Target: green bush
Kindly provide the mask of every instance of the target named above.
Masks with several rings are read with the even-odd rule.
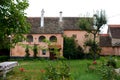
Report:
[[[25,57],[25,58],[29,58],[30,56],[29,48],[27,44],[25,51],[26,52]]]
[[[116,74],[116,72],[115,72],[113,67],[112,66],[108,66],[104,65],[99,68],[99,73],[101,77],[101,79],[99,80],[120,80],[116,78],[120,77],[118,76],[120,75]]]
[[[9,58],[9,56],[0,56],[0,62],[5,61],[7,61]]]
[[[89,50],[88,55],[87,53],[86,58],[91,59],[96,59],[94,60],[99,59],[100,56],[99,55],[101,51],[101,49],[97,42],[95,42],[91,39],[89,39],[85,41],[84,44],[85,47],[89,46],[90,47]]]
[[[74,37],[64,37],[64,43],[63,52],[63,56],[68,59],[80,59],[84,58],[83,50],[81,46],[77,46],[76,42],[75,41]]]
[[[33,50],[34,54],[33,57],[36,58],[37,58],[38,50],[38,48],[36,44],[34,44]]]
[[[95,56],[97,60],[98,58],[99,60],[100,56],[99,54],[95,54],[95,55],[94,57],[93,53],[88,53],[84,55],[84,58],[87,59],[94,59]]]
[[[117,61],[116,63],[115,59],[111,58],[107,61],[107,66],[113,66],[111,67],[116,68],[117,66]]]
[[[42,73],[45,73],[45,75],[42,75],[42,80],[73,80],[71,79],[71,73],[70,72],[71,70],[70,70],[70,65],[67,64],[67,63],[64,62],[61,62],[61,61],[60,62],[57,61],[57,64],[55,65],[50,64],[48,67],[46,67],[46,69],[41,71]],[[44,77],[45,76],[45,77]],[[44,79],[43,79],[44,78]]]
[[[117,64],[114,58],[110,57],[107,62],[103,60],[102,59],[102,63],[101,64],[103,65],[99,65],[98,70],[97,68],[99,75],[100,73],[101,79],[99,80],[119,80],[120,79],[120,75],[116,73],[114,69],[118,66],[115,65]]]

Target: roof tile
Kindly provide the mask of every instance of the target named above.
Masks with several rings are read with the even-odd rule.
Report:
[[[111,39],[108,34],[100,34],[100,46],[103,47],[111,47],[112,46],[111,41]]]
[[[30,33],[39,34],[44,33],[48,34],[51,33],[49,34],[54,33],[63,33],[63,30],[80,30],[79,25],[78,27],[78,22],[80,18],[78,17],[63,17],[63,22],[61,23],[59,21],[59,17],[45,17],[44,20],[44,27],[40,27],[40,23],[41,21],[40,17],[28,17],[28,23],[29,21],[32,27],[31,28],[31,29]],[[61,27],[60,23],[61,24],[63,25]]]
[[[112,38],[120,39],[120,25],[108,25],[111,33]]]

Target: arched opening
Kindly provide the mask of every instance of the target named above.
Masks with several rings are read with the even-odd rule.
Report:
[[[49,40],[52,42],[57,42],[57,37],[55,36],[51,36]]]
[[[45,36],[40,36],[39,38],[39,42],[43,42],[45,40]]]
[[[33,42],[33,36],[31,35],[27,35],[27,42]]]

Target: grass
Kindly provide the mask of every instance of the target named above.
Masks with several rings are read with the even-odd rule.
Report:
[[[49,66],[47,65],[50,64],[54,65],[58,64],[59,61],[42,60],[33,60],[35,61],[30,60],[26,60],[24,61],[18,61],[19,65],[20,66],[15,67],[13,71],[8,74],[7,75],[7,80],[42,80],[41,78],[43,74],[42,75],[41,70]],[[70,64],[71,73],[71,77],[72,75],[73,80],[100,80],[100,75],[98,73],[94,72],[87,72],[87,63],[91,63],[94,61],[90,60],[66,60],[68,61],[64,61],[69,64]],[[100,62],[104,59],[99,59],[101,60],[97,60],[97,63],[102,63]],[[21,73],[20,68],[24,68],[24,71],[22,72]],[[120,63],[119,59],[118,60]],[[120,66],[119,64],[118,66]]]

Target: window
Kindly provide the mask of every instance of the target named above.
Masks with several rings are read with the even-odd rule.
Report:
[[[27,35],[27,42],[33,42],[33,36],[31,35]]]
[[[45,36],[40,36],[39,38],[39,42],[43,42],[45,40]]]
[[[77,38],[75,37],[78,35],[74,34],[72,36],[73,38]]]
[[[46,55],[46,49],[43,49],[42,51],[42,55]]]
[[[50,39],[51,42],[57,42],[57,40],[56,36],[51,36]]]

